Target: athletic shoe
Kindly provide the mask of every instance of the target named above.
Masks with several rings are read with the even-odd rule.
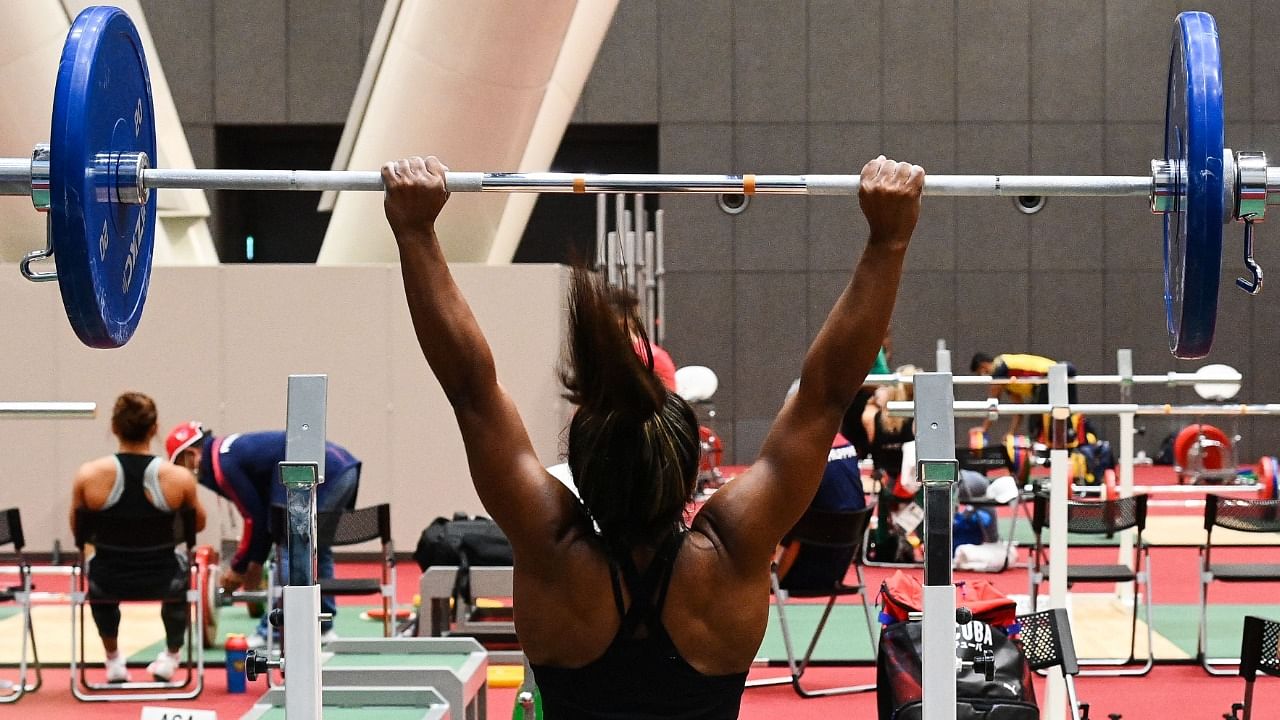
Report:
[[[104,664],[106,672],[106,678],[108,683],[121,683],[128,682],[130,678],[126,663],[126,660],[122,653],[117,652],[114,657],[108,656],[105,660]]]
[[[147,666],[147,670],[156,680],[168,682],[173,676],[181,661],[178,655],[169,653],[167,650],[161,652],[154,661]]]
[[[266,647],[266,638],[264,634],[257,632],[253,632],[246,639],[248,650],[260,650]]]
[[[322,646],[326,645],[332,641],[339,638],[338,635],[332,628],[321,633],[320,642]]]

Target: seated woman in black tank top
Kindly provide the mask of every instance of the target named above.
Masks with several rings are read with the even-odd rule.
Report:
[[[632,335],[645,336],[635,314],[616,315],[606,286],[593,272],[574,270],[570,289],[567,363],[561,375],[575,409],[568,428],[567,461],[579,494],[575,495],[545,470],[513,401],[497,381],[494,357],[450,272],[434,223],[448,198],[444,167],[436,158],[402,160],[383,167],[386,215],[398,242],[407,301],[422,351],[453,407],[480,500],[512,541],[516,630],[540,688],[547,718],[736,718],[746,676],[764,633],[768,613],[769,565],[775,546],[803,513],[814,494],[842,416],[872,364],[889,321],[907,246],[918,215],[923,170],[880,158],[864,166],[860,199],[871,232],[857,269],[806,356],[798,392],[784,404],[752,467],[715,493],[686,528],[684,517],[695,490],[699,439],[696,419],[690,407],[656,378],[646,341],[633,346]]]
[[[87,462],[78,469],[72,491],[71,523],[75,532],[78,512],[91,510],[96,516],[131,529],[142,523],[173,523],[172,513],[182,509],[193,509],[197,531],[203,529],[206,517],[197,497],[195,478],[189,471],[150,453],[157,429],[157,413],[153,399],[141,393],[127,392],[117,397],[112,416],[112,431],[118,440],[118,452]],[[176,553],[174,544],[152,547],[86,547],[90,609],[104,646],[106,675],[109,682],[124,682],[130,679],[125,660],[117,648],[121,617],[119,600],[162,600],[161,615],[165,630],[166,646],[146,670],[158,680],[169,680],[177,669],[188,621],[186,594],[188,583],[186,559]]]

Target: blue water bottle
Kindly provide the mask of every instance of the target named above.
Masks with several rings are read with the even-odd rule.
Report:
[[[246,693],[246,679],[245,670],[248,647],[246,636],[242,634],[228,634],[224,645],[228,693]]]

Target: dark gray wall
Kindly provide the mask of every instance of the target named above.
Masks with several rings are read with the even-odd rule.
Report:
[[[197,167],[216,167],[215,126],[221,124],[344,124],[384,3],[379,0],[140,0]],[[216,237],[220,230],[217,213],[220,192],[207,193],[214,215],[209,225]]]
[[[1162,141],[1166,72],[1172,20],[1180,9],[1208,9],[1219,21],[1227,85],[1228,145],[1275,149],[1280,141],[1280,87],[1261,81],[1279,71],[1265,28],[1280,28],[1280,5],[1268,2],[936,0],[770,2],[765,0],[624,0],[576,117],[585,122],[659,122],[663,172],[853,172],[879,152],[920,163],[934,173],[1145,174]],[[894,362],[932,367],[935,339],[946,338],[959,373],[975,350],[1030,352],[1071,360],[1084,372],[1114,372],[1116,348],[1132,347],[1140,373],[1195,368],[1168,355],[1163,324],[1160,223],[1139,200],[1055,198],[1035,217],[1019,214],[1008,199],[929,199],[917,229],[893,322]],[[740,462],[751,459],[864,242],[865,223],[851,200],[756,198],[746,213],[730,219],[708,197],[664,198],[668,217],[668,346],[678,363],[710,364],[721,376],[720,425]],[[1274,402],[1280,394],[1271,359],[1280,344],[1268,330],[1280,307],[1276,292],[1250,300],[1235,288],[1240,231],[1230,227],[1223,277],[1221,322],[1211,361],[1231,363],[1245,373],[1244,399]],[[1246,457],[1280,450],[1280,422],[1251,418],[1240,423]],[[1136,393],[1141,402],[1191,402],[1194,394],[1156,386]],[[1154,446],[1175,424],[1159,418],[1137,444]],[[1117,390],[1083,392],[1085,400],[1118,400]],[[1262,240],[1261,263],[1278,257]]]
[[[197,165],[211,165],[214,160],[214,124],[344,123],[383,4],[380,0],[141,0]]]
[[[1267,0],[1191,2],[1168,0],[895,0],[889,1],[623,0],[574,119],[585,123],[658,123],[663,172],[857,172],[865,160],[881,152],[922,164],[933,173],[1145,174],[1161,143],[1170,27],[1178,10],[1206,9],[1218,18],[1225,65],[1229,146],[1280,150],[1280,62],[1268,40],[1280,26],[1280,5]],[[1195,368],[1168,355],[1163,327],[1160,224],[1137,199],[1053,199],[1038,216],[1023,216],[1006,199],[927,200],[910,254],[893,326],[895,361],[932,367],[934,340],[945,337],[961,373],[974,350],[1033,352],[1074,361],[1082,372],[1111,372],[1116,348],[1132,347],[1140,373]],[[845,199],[756,198],[743,216],[722,215],[709,197],[664,197],[668,232],[668,347],[679,364],[707,364],[721,375],[718,426],[739,462],[753,457],[811,341],[862,247],[865,227],[855,202]],[[143,0],[197,163],[211,164],[214,122],[343,122],[380,9],[380,0],[242,0],[218,2]],[[1235,289],[1240,231],[1229,227],[1217,344],[1209,360],[1233,364],[1246,374],[1243,400],[1280,401],[1280,379],[1272,368],[1280,343],[1269,331],[1280,312],[1280,294],[1273,289],[1251,300]],[[1280,423],[1265,418],[1241,421],[1245,457],[1280,452]],[[1191,401],[1191,392],[1157,387],[1138,391],[1140,402]],[[1280,256],[1266,242],[1276,231],[1264,224],[1259,255],[1264,268]],[[1154,445],[1175,423],[1158,419],[1138,446]],[[1084,391],[1085,400],[1115,400],[1116,392]]]

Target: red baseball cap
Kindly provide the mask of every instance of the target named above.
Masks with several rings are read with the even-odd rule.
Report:
[[[204,438],[207,433],[199,421],[188,421],[178,425],[169,432],[165,442],[165,448],[170,462],[175,461],[179,454]]]

